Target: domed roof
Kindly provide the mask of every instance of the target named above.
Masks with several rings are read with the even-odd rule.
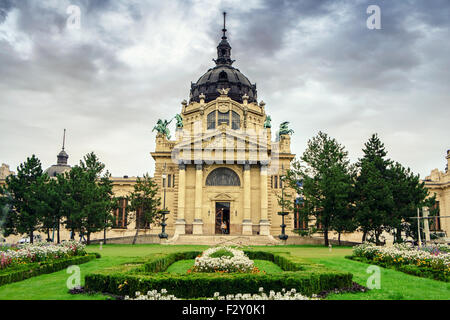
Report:
[[[235,61],[231,59],[231,47],[227,40],[225,25],[225,20],[224,23],[223,34],[222,39],[217,48],[218,58],[215,60],[216,66],[208,70],[205,74],[200,77],[196,83],[191,83],[190,96],[190,102],[194,101],[199,102],[200,100],[199,96],[204,93],[205,97],[205,103],[216,99],[220,94],[217,89],[224,89],[229,88],[228,96],[232,99],[240,103],[243,102],[242,96],[247,94],[249,102],[256,102],[257,96],[256,84],[252,84],[246,76],[241,73],[239,69],[233,67],[232,64]]]
[[[46,170],[45,173],[47,173],[49,177],[56,177],[56,175],[70,170],[72,166],[68,165],[64,165],[56,164],[58,165],[53,165]]]
[[[199,95],[204,93],[205,97],[205,103],[216,99],[220,95],[218,89],[230,88],[228,95],[230,98],[240,103],[243,102],[242,97],[245,93],[249,97],[248,102],[255,102],[257,98],[256,84],[251,84],[248,78],[237,69],[229,65],[223,64],[225,65],[219,65],[209,70],[199,78],[197,82],[191,84],[190,97],[190,101],[200,102]]]
[[[46,170],[44,171],[51,177],[56,177],[56,175],[70,170],[71,166],[67,164],[69,156],[65,150],[64,151],[65,141],[65,132],[66,130],[64,128],[64,134],[62,150],[60,152],[57,156],[57,164],[50,167]]]

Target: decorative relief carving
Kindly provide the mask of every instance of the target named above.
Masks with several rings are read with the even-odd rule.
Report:
[[[218,110],[223,113],[228,112],[230,109],[230,104],[228,103],[220,103],[218,106]]]

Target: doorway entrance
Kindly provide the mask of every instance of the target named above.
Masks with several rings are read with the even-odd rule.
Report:
[[[216,202],[216,211],[215,230],[215,234],[229,234],[230,232],[230,202]]]

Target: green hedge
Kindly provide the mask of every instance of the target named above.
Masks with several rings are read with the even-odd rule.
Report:
[[[399,271],[416,276],[426,278],[447,282],[450,282],[450,275],[440,271],[424,266],[420,266],[409,264],[411,265],[393,265],[383,261],[373,261],[373,260],[358,256],[346,256],[346,258],[356,261],[363,262],[363,263],[377,265],[386,268],[393,269]]]
[[[88,274],[85,278],[85,288],[89,291],[105,292],[122,296],[126,295],[134,296],[137,291],[144,293],[154,289],[158,290],[167,289],[169,293],[179,298],[185,298],[212,297],[216,291],[223,295],[242,293],[257,293],[259,288],[263,287],[266,291],[271,290],[280,291],[284,288],[289,289],[295,288],[299,292],[308,295],[326,290],[352,286],[352,275],[348,273],[338,273],[334,272],[322,273],[298,272],[285,272],[277,275],[231,274],[209,274],[171,275],[164,273],[157,273],[153,275],[147,275],[113,274],[109,275],[99,274]]]
[[[261,251],[245,251],[249,258],[272,261],[286,271],[276,275],[254,274],[232,274],[196,273],[180,275],[170,274],[164,272],[171,264],[179,260],[192,259],[202,253],[198,251],[186,251],[152,257],[148,261],[134,267],[127,264],[103,270],[85,276],[85,286],[87,290],[108,293],[122,296],[126,295],[133,296],[136,291],[143,293],[154,289],[158,290],[167,289],[169,293],[181,298],[187,298],[212,297],[216,291],[223,295],[241,293],[257,293],[261,286],[266,290],[294,289],[306,295],[336,288],[348,287],[352,285],[352,274],[328,269],[321,265],[309,264],[286,255]]]
[[[0,286],[7,284],[24,280],[38,275],[52,273],[63,269],[71,265],[81,264],[100,257],[98,253],[94,254],[89,254],[82,256],[76,256],[64,259],[60,259],[43,262],[39,262],[8,268],[1,270],[0,275]]]

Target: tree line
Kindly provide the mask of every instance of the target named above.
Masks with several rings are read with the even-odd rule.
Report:
[[[429,197],[428,191],[417,175],[397,162],[387,158],[387,151],[376,133],[364,144],[363,155],[355,164],[351,164],[348,158],[348,153],[343,146],[323,132],[319,132],[316,136],[309,140],[306,149],[300,158],[293,162],[285,177],[288,184],[300,195],[296,206],[300,219],[307,222],[313,216],[321,226],[324,236],[324,244],[328,246],[329,242],[328,235],[330,231],[338,232],[339,242],[342,232],[352,232],[357,230],[362,232],[362,241],[372,241],[380,245],[382,232],[392,233],[395,242],[403,242],[402,234],[417,239],[417,220],[410,218],[417,215],[417,209],[425,206],[433,208],[435,201],[435,195]]]
[[[89,245],[92,233],[103,231],[103,239],[106,244],[106,230],[114,226],[115,217],[113,213],[118,207],[118,198],[114,197],[111,175],[95,154],[92,152],[83,157],[79,164],[72,167],[69,171],[50,177],[42,169],[40,161],[34,154],[17,167],[17,174],[7,176],[4,187],[0,186],[0,208],[3,208],[3,217],[0,231],[6,237],[10,235],[25,234],[30,237],[30,243],[33,243],[35,232],[46,232],[48,241],[52,239],[50,233],[56,232],[56,242],[60,244],[61,238],[60,233],[61,227],[71,231],[70,239],[74,239],[77,232]],[[149,225],[158,220],[160,200],[157,196],[158,185],[146,174],[142,178],[138,177],[133,191],[127,196],[128,204],[126,209],[127,221],[138,220],[133,244],[135,244],[141,225]]]

